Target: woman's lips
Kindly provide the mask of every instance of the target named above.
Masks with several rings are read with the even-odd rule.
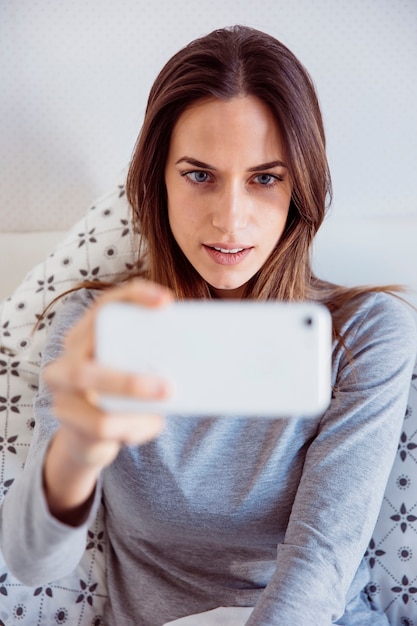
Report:
[[[231,245],[227,244],[219,245],[221,244],[203,244],[203,246],[210,258],[216,263],[222,265],[237,265],[245,259],[252,249],[252,247],[242,246],[235,244]]]

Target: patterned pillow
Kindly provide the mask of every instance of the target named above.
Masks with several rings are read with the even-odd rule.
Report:
[[[47,259],[32,270],[11,297],[1,303],[0,312],[0,502],[24,466],[33,428],[32,399],[37,388],[41,354],[47,329],[63,302],[54,306],[35,330],[35,326],[40,314],[52,300],[84,279],[114,281],[120,276],[133,271],[135,262],[135,248],[129,208],[124,191],[125,172],[116,187],[110,194],[101,198],[73,228]],[[8,571],[0,553],[0,625],[15,626],[73,625],[98,626],[102,624],[103,607],[106,596],[104,557],[106,542],[101,513],[89,530],[85,553],[82,562],[72,575],[39,588],[25,588]]]
[[[44,321],[35,328],[39,315],[52,300],[84,279],[114,281],[135,269],[135,240],[124,189],[125,172],[115,189],[92,206],[84,218],[76,224],[48,258],[33,269],[12,296],[0,304],[0,502],[24,466],[33,427],[32,400],[37,387],[41,354],[46,332],[62,302],[49,311]],[[417,550],[417,366],[413,377],[403,431],[400,439],[397,458],[390,477],[380,515],[366,555],[372,575],[368,590],[376,605],[386,611],[392,626],[417,626],[417,571],[414,564]],[[106,596],[105,556],[106,539],[102,517],[100,512],[89,531],[83,559],[74,574],[39,588],[25,588],[8,571],[0,553],[0,626],[52,626],[56,625],[99,626],[103,623],[103,609]]]
[[[377,523],[366,554],[371,574],[372,580],[367,589],[368,593],[379,607],[385,611],[392,626],[417,626],[417,570],[416,566],[417,550],[417,364],[413,373],[408,403],[395,461],[392,469]]]

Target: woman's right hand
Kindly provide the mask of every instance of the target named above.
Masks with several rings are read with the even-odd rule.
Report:
[[[110,302],[123,301],[147,307],[159,307],[172,301],[172,295],[169,290],[146,280],[133,279],[126,284],[110,289],[102,294],[68,333],[64,341],[64,350],[60,357],[46,366],[43,373],[45,381],[53,397],[53,413],[60,422],[60,426],[52,441],[46,458],[44,472],[45,491],[51,512],[64,521],[78,523],[83,516],[79,511],[91,494],[101,469],[111,463],[125,444],[143,444],[157,437],[163,429],[164,421],[161,415],[146,414],[106,413],[98,405],[97,400],[100,393],[128,395],[144,399],[160,399],[169,396],[169,383],[154,376],[135,375],[104,368],[94,360],[94,329],[97,312],[101,306]]]

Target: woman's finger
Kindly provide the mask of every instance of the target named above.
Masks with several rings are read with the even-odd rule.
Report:
[[[94,331],[95,317],[99,308],[108,302],[119,301],[135,303],[141,306],[160,306],[172,300],[172,295],[169,290],[154,283],[143,279],[134,279],[123,285],[113,288],[101,295],[67,334],[64,341],[64,350],[62,356],[45,367],[44,372],[45,381],[52,391],[73,389],[79,391],[93,389],[97,391],[125,395],[131,395],[148,399],[158,399],[166,397],[169,393],[169,386],[166,381],[150,376],[139,376],[101,368],[94,362]]]
[[[66,350],[78,349],[80,353],[86,356],[92,356],[94,353],[94,332],[93,332],[95,317],[99,308],[105,304],[112,302],[128,302],[142,306],[153,307],[159,307],[172,301],[173,297],[172,293],[168,289],[153,282],[143,279],[131,279],[131,280],[119,286],[109,289],[98,296],[94,303],[86,312],[77,324],[68,332],[64,341],[64,346]]]
[[[145,400],[160,400],[169,397],[172,388],[168,380],[152,375],[142,375],[123,372],[100,366],[94,361],[90,359],[79,362],[64,355],[44,367],[44,379],[50,390],[54,392],[61,391],[88,392],[93,390],[98,394],[103,393],[124,396],[135,397]]]
[[[93,403],[88,402],[86,396],[63,393],[57,393],[54,398],[53,410],[59,421],[67,428],[77,433],[80,441],[80,448],[90,448],[100,442],[116,442],[120,444],[143,444],[158,436],[164,428],[164,418],[157,414],[133,414],[125,413],[117,414],[104,412]]]

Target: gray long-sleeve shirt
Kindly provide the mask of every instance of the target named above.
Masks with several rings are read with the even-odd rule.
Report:
[[[333,353],[333,399],[323,417],[287,419],[205,417],[199,418],[169,417],[163,434],[150,444],[123,448],[112,465],[103,471],[89,519],[81,528],[70,528],[50,516],[42,491],[42,468],[45,451],[57,424],[51,412],[49,394],[42,384],[35,405],[36,428],[26,468],[6,496],[0,516],[0,538],[5,557],[13,573],[27,585],[41,584],[69,573],[80,559],[85,546],[87,528],[102,499],[109,544],[107,569],[109,601],[105,617],[107,625],[158,626],[169,620],[221,606],[255,606],[247,626],[330,626],[347,610],[339,623],[348,626],[387,625],[386,616],[374,614],[361,592],[368,579],[363,556],[374,527],[399,438],[417,345],[415,322],[403,303],[388,295],[373,294],[363,298],[356,314],[347,322],[345,329],[350,356],[339,346]],[[46,362],[58,355],[64,331],[72,326],[89,302],[88,294],[80,292],[69,301],[53,328],[44,355]]]

